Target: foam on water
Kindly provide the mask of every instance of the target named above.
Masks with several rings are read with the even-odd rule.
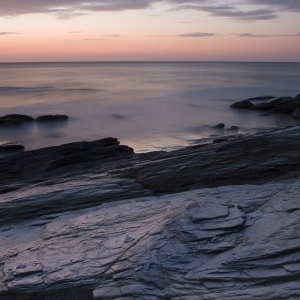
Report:
[[[280,115],[261,116],[264,112],[230,109],[229,105],[236,101],[263,95],[286,96],[294,96],[300,93],[299,85],[300,79],[300,64],[294,63],[221,63],[215,62],[191,63],[154,62],[150,63],[47,63],[25,64],[0,64],[0,115],[16,113],[25,114],[35,117],[45,114],[68,114],[69,122],[50,124],[25,124],[20,128],[0,128],[0,141],[12,140],[25,145],[27,150],[77,141],[89,141],[111,136],[119,138],[122,143],[132,146],[136,152],[143,152],[163,149],[168,150],[192,144],[211,135],[223,134],[219,131],[214,131],[210,127],[221,122],[228,127],[235,125],[240,127],[240,132],[253,132],[260,128],[281,127],[296,123],[290,116]]]

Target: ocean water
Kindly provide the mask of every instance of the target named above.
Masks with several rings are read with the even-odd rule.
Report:
[[[262,116],[263,112],[257,111],[230,109],[230,103],[248,98],[268,95],[281,96],[295,96],[300,93],[300,63],[243,63],[221,62],[110,62],[104,63],[90,62],[88,63],[24,63],[0,64],[0,116],[14,113],[25,114],[35,117],[45,114],[68,114],[69,122],[48,124],[26,124],[19,128],[0,128],[0,141],[16,141],[23,144],[28,150],[78,141],[89,141],[104,138],[109,136],[116,137],[123,143],[133,147],[136,152],[144,152],[156,150],[169,150],[202,142],[206,138],[211,138],[216,135],[227,135],[231,132],[210,129],[215,125],[222,122],[227,128],[233,125],[239,126],[239,133],[247,133],[256,132],[264,128],[283,127],[297,122],[288,115],[272,114],[268,116]]]

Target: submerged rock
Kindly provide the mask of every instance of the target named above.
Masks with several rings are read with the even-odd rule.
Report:
[[[221,123],[212,127],[214,129],[224,129],[225,128],[225,124],[223,123]]]
[[[16,151],[20,151],[25,149],[26,148],[22,145],[16,142],[11,141],[7,141],[5,142],[0,142],[0,152],[5,152]]]
[[[43,122],[60,121],[66,121],[68,120],[68,116],[66,115],[44,115],[40,116],[36,118],[36,122]]]
[[[251,108],[255,105],[250,101],[248,100],[244,100],[242,101],[236,102],[233,104],[229,106],[232,108],[244,108],[246,109]]]

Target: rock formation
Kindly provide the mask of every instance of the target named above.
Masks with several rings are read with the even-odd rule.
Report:
[[[16,142],[8,141],[4,142],[0,142],[0,152],[8,152],[21,151],[25,149],[26,148],[22,145]]]
[[[243,108],[248,109],[261,110],[270,111],[278,113],[286,113],[291,114],[294,116],[293,112],[298,109],[300,109],[300,100],[299,95],[294,98],[284,97],[286,98],[275,98],[268,101],[262,102],[255,105],[251,102],[248,100],[250,99],[237,102],[229,106],[232,108]],[[256,98],[251,98],[254,99]]]
[[[116,139],[110,138],[89,143],[75,143],[17,154],[0,160],[0,299],[10,300],[21,299],[27,300],[158,299],[233,299],[299,299],[300,261],[299,232],[300,228],[300,204],[298,200],[300,191],[300,159],[299,155],[300,139],[300,126],[263,134],[230,139],[221,143],[194,146],[170,152],[156,152],[136,155],[131,148],[119,144]]]
[[[68,120],[68,116],[66,115],[42,115],[44,116],[40,116],[36,118],[36,122],[44,122],[61,121],[66,121]]]

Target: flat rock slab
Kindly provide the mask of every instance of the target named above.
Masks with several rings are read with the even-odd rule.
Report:
[[[298,235],[300,228],[300,209],[288,213],[283,207],[294,206],[287,204],[300,194],[300,180],[281,183],[272,183],[261,186],[247,185],[203,189],[158,197],[153,196],[104,204],[92,208],[41,217],[35,220],[0,227],[0,262],[3,267],[1,278],[0,293],[1,299],[53,299],[128,299],[178,299],[179,295],[183,299],[296,299],[300,297],[299,282],[300,239]],[[221,223],[243,219],[238,223],[220,227]],[[203,239],[198,237],[207,233],[211,234]],[[245,208],[243,212],[237,207],[241,205]],[[187,224],[184,232],[182,224]],[[252,223],[245,223],[249,219]],[[203,218],[206,212],[207,218]]]

